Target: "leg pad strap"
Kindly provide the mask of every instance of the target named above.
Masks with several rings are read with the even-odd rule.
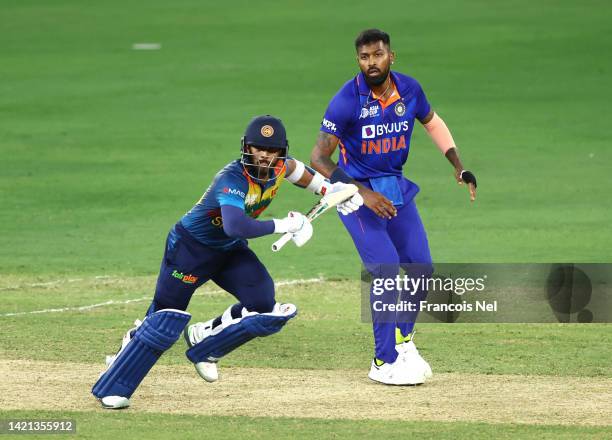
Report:
[[[219,326],[213,330],[213,334],[205,338],[200,342],[187,350],[186,355],[190,361],[195,363],[202,362],[216,362],[231,351],[257,337],[264,337],[278,332],[292,318],[297,315],[297,308],[292,304],[277,304],[272,312],[266,313],[245,312],[242,317],[230,321],[226,320]]]

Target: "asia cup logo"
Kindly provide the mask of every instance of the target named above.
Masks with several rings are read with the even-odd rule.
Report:
[[[261,129],[261,135],[267,138],[271,137],[274,133],[274,130],[272,126],[268,125],[264,125]]]

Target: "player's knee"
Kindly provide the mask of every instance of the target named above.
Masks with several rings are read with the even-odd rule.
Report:
[[[274,283],[270,276],[262,277],[262,279],[245,295],[241,295],[241,301],[243,305],[249,312],[266,313],[272,312],[276,303]]]
[[[365,272],[373,278],[392,278],[396,276],[398,272],[399,266],[399,261],[394,263],[369,263],[365,264]]]
[[[267,293],[263,295],[254,298],[246,304],[243,301],[243,305],[249,312],[266,313],[272,312],[276,301],[275,300],[274,293],[271,294]]]

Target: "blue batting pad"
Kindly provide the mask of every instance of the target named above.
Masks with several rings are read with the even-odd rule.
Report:
[[[191,318],[190,314],[179,310],[169,309],[163,309],[148,316],[137,329],[127,346],[121,351],[108,370],[104,373],[93,387],[92,392],[98,398],[109,396],[119,396],[130,398],[133,393],[160,356],[174,344]]]
[[[203,340],[186,351],[186,355],[190,361],[194,363],[203,362],[215,362],[235,349],[256,337],[261,337],[273,334],[281,330],[288,320],[294,317],[297,313],[297,311],[290,315],[281,315],[259,314],[244,317],[239,322],[227,326],[217,334],[207,337]]]

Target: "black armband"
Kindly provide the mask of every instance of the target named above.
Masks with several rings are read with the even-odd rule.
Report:
[[[329,180],[332,184],[338,182],[347,183],[347,184],[351,183],[354,179],[351,177],[343,170],[339,167],[337,167],[332,173]]]
[[[464,183],[472,183],[476,189],[477,183],[475,175],[471,172],[466,170],[463,170],[460,175],[460,177]]]

